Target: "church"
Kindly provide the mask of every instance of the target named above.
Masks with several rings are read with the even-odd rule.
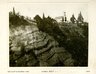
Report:
[[[64,16],[61,16],[55,17],[55,20],[58,22],[67,22],[66,12],[64,12]]]

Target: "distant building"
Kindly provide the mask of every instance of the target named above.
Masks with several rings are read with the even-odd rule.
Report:
[[[58,16],[60,17],[55,17],[55,20],[58,22],[62,22],[62,19],[65,17],[62,16]]]
[[[64,12],[64,16],[61,16],[55,17],[55,20],[58,22],[67,22],[66,12]]]

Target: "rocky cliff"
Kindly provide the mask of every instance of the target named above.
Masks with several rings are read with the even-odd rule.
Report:
[[[35,24],[33,25],[21,26],[14,28],[10,28],[10,38],[9,36],[10,42],[10,49],[9,47],[10,53],[10,66],[64,66],[64,65],[68,66],[72,66],[74,64],[74,60],[72,58],[71,54],[66,51],[63,47],[59,47],[59,45],[57,41],[51,36],[46,33],[45,33],[41,31],[39,31],[39,30]]]

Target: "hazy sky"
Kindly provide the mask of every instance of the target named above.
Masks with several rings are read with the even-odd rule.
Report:
[[[81,10],[81,12],[86,22],[87,20],[88,22],[88,4],[86,3],[29,3],[25,4],[19,3],[15,3],[17,4],[10,4],[9,7],[9,11],[12,11],[13,6],[14,7],[16,12],[20,12],[21,15],[28,16],[33,18],[36,14],[39,14],[42,18],[42,16],[44,12],[45,16],[49,16],[48,15],[54,18],[59,16],[63,16],[65,11],[66,13],[66,15],[68,19],[69,21],[69,19],[72,15],[73,13],[77,19],[77,17],[78,15]]]

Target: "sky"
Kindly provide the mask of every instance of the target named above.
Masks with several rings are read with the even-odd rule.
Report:
[[[86,3],[25,3],[27,4],[21,3],[13,3],[9,5],[9,11],[12,11],[13,7],[15,8],[15,11],[20,13],[21,15],[31,17],[31,18],[35,17],[36,14],[39,14],[42,18],[43,14],[44,13],[46,17],[49,16],[51,16],[53,18],[60,16],[63,16],[65,11],[66,13],[67,19],[69,20],[73,13],[77,19],[78,15],[80,12],[80,10],[83,16],[85,21],[88,21],[88,4]]]

